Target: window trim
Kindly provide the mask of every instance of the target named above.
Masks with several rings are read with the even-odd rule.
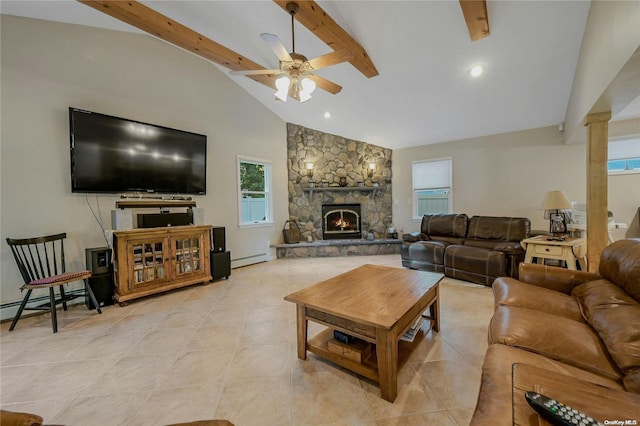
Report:
[[[640,174],[640,168],[629,169],[627,163],[632,160],[637,161],[640,157],[640,150],[636,148],[639,145],[632,145],[637,149],[623,149],[621,154],[619,148],[617,154],[612,154],[612,145],[619,143],[624,144],[631,143],[640,144],[640,134],[634,134],[611,138],[609,140],[609,145],[607,149],[607,174],[610,176],[619,175],[636,174]],[[625,161],[625,169],[609,170],[609,164],[618,161]]]
[[[273,211],[272,178],[272,164],[270,160],[253,157],[238,155],[237,158],[237,183],[238,205],[238,226],[241,228],[246,228],[268,226],[273,226]],[[266,216],[265,220],[246,222],[243,221],[242,216],[242,202],[244,193],[257,193],[262,194],[262,191],[242,191],[241,184],[241,163],[247,163],[261,165],[265,166],[264,170],[265,178],[265,192],[264,190],[265,200],[267,205],[265,209]]]
[[[422,216],[418,215],[418,197],[417,192],[427,190],[447,190],[448,213],[453,213],[453,199],[452,195],[453,191],[453,158],[449,156],[447,157],[442,157],[412,161],[411,173],[412,187],[412,216],[414,221],[418,221],[422,219]],[[445,160],[449,161],[449,187],[432,187],[418,188],[414,187],[414,165],[439,161],[445,161]]]
[[[640,173],[640,168],[636,168],[630,169],[629,168],[621,169],[609,170],[609,163],[615,162],[624,161],[627,168],[629,161],[636,161],[640,160],[640,157],[630,157],[628,158],[621,158],[609,159],[607,162],[607,171],[608,175],[636,174]]]

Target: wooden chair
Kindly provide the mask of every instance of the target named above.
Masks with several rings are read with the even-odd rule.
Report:
[[[6,240],[11,249],[25,284],[19,289],[28,290],[8,331],[13,330],[24,310],[46,310],[51,312],[53,332],[57,333],[57,323],[56,306],[61,303],[65,312],[67,308],[67,302],[82,295],[77,294],[67,295],[64,290],[64,284],[82,280],[85,290],[100,315],[102,312],[88,282],[91,272],[87,270],[67,272],[65,266],[64,241],[66,233],[49,236],[23,239],[15,239],[7,238]],[[49,302],[32,307],[26,307],[28,301],[33,289],[49,288]],[[54,290],[55,286],[59,286],[59,298],[56,298]]]

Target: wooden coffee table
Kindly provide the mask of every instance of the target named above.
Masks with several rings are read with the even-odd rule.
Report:
[[[286,300],[297,304],[297,344],[298,358],[305,360],[307,350],[380,384],[382,399],[393,402],[397,395],[398,353],[398,340],[428,308],[429,314],[424,316],[430,320],[434,331],[439,331],[439,309],[438,286],[443,274],[372,265],[365,265],[286,296]],[[332,338],[333,330],[338,330],[376,345],[376,349],[372,356],[360,363],[328,350],[328,341]],[[307,338],[308,319],[330,327],[311,339]]]

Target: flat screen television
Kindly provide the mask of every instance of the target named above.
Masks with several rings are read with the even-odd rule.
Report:
[[[70,131],[71,173],[72,192],[83,193],[112,193],[133,192],[205,195],[206,191],[206,154],[207,136],[203,135],[69,107]]]

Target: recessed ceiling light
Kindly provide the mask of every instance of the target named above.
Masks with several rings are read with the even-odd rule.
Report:
[[[331,113],[327,111],[327,112],[324,113],[324,117],[328,119],[329,118],[331,118]]]
[[[470,71],[470,75],[473,77],[477,77],[481,75],[483,71],[484,67],[481,65],[476,65],[472,67]]]

